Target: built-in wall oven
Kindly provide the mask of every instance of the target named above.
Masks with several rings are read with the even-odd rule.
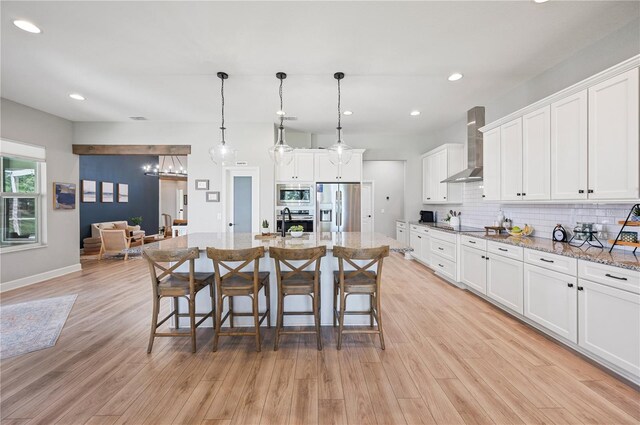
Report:
[[[280,207],[307,207],[311,210],[313,206],[315,198],[314,189],[312,185],[304,184],[278,184],[276,187],[276,205]]]

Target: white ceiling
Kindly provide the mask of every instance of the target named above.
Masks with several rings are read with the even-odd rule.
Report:
[[[343,118],[346,133],[380,132],[414,134],[436,129],[460,119],[468,108],[501,94],[533,77],[640,16],[640,2],[569,2],[552,0],[547,3],[478,1],[462,2],[1,2],[1,96],[74,121],[129,121],[128,116],[143,116],[156,121],[217,121],[219,117],[219,81],[214,73],[224,71],[231,75],[225,86],[228,122],[275,122],[278,108],[276,71],[290,74],[285,83],[285,112],[300,119],[288,125],[299,130],[328,134],[335,126],[336,112],[335,71],[343,71],[343,108],[355,111],[352,116]],[[14,19],[27,19],[39,25],[43,32],[38,35],[26,33],[12,25]],[[452,71],[462,72],[466,78],[453,84],[446,79]],[[69,93],[80,92],[88,99],[82,103],[67,98]],[[418,118],[408,116],[413,108],[423,112]]]

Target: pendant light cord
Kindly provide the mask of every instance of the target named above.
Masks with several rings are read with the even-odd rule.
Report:
[[[281,111],[280,120],[280,130],[284,129],[283,128],[284,113],[283,106],[283,78],[280,78],[279,92],[280,104],[280,113]],[[282,141],[281,139],[280,142]]]
[[[224,78],[221,78],[221,127],[220,127],[222,135],[222,142],[224,145],[225,141],[225,118],[224,111],[225,107],[224,96]]]
[[[338,99],[338,104],[337,102],[338,110],[338,128],[337,126],[338,134],[338,143],[341,143],[341,128],[342,130],[341,123],[341,96],[340,79],[337,79]]]

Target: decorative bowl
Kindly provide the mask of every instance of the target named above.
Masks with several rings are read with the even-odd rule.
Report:
[[[302,231],[290,231],[290,233],[291,237],[296,238],[302,237],[301,236],[305,233]]]
[[[514,232],[511,231],[513,230],[508,230],[509,235],[516,237],[529,236],[534,232],[534,228],[531,226],[529,226],[525,228],[522,228],[522,231],[518,233]]]

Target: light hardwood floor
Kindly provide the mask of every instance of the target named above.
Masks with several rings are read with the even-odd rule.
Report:
[[[324,350],[317,352],[313,335],[285,335],[278,352],[272,351],[273,331],[265,331],[263,352],[255,353],[253,337],[221,337],[219,351],[211,352],[212,330],[198,330],[198,352],[191,355],[188,338],[157,338],[152,355],[146,354],[151,308],[151,290],[146,266],[141,259],[83,261],[83,271],[1,295],[3,304],[76,293],[78,297],[56,347],[1,362],[1,424],[200,424],[204,425],[265,424],[634,424],[640,423],[640,393],[476,297],[443,282],[424,267],[394,254],[385,263],[382,303],[387,350],[381,351],[376,337],[346,335],[343,351],[337,352],[334,328],[323,328]]]

